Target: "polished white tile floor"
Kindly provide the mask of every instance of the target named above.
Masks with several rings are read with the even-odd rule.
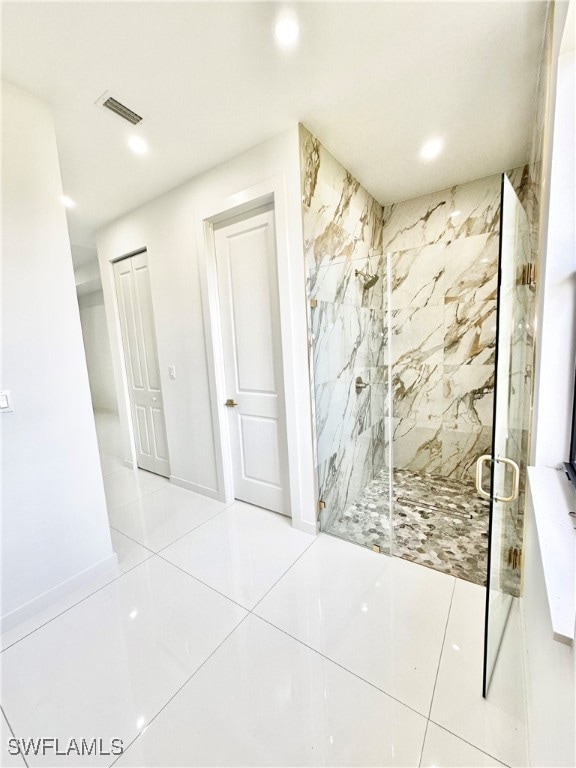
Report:
[[[314,538],[293,529],[286,518],[239,502],[227,507],[115,462],[119,444],[109,415],[98,419],[113,542],[120,568],[77,591],[33,620],[3,636],[1,765],[25,765],[20,758],[7,754],[7,739],[38,737],[122,739],[125,750],[117,766],[460,766],[526,765],[523,698],[515,615],[487,702],[481,696],[484,589],[405,561],[380,555],[324,535]],[[28,755],[27,765],[111,765],[116,758],[41,757]]]

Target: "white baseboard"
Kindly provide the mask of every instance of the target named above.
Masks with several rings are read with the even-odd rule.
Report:
[[[296,520],[292,518],[293,523],[293,527],[299,530],[309,534],[316,537],[319,533],[318,525],[311,522],[300,520]]]
[[[121,460],[123,465],[124,466],[130,469],[134,469],[134,463],[130,460],[123,459]]]
[[[29,619],[69,593],[80,588],[88,582],[109,571],[114,572],[118,566],[118,556],[114,553],[95,564],[55,586],[0,618],[0,631],[4,632]]]
[[[193,483],[184,479],[171,475],[169,479],[171,483],[178,486],[213,499],[220,501],[224,501],[223,494],[213,489]]]

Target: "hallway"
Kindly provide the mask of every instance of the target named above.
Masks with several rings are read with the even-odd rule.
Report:
[[[98,413],[97,424],[110,521],[120,568],[65,599],[51,610],[3,635],[3,708],[15,738],[58,737],[65,744],[72,738],[122,739],[125,753],[115,764],[141,766],[196,765],[318,765],[489,766],[526,764],[520,661],[514,651],[519,641],[519,619],[515,613],[488,702],[481,698],[484,588],[403,560],[380,555],[324,535],[313,538],[292,528],[286,518],[239,502],[227,506],[179,488],[157,476],[124,468],[118,458],[118,430],[110,414]],[[41,758],[28,755],[28,765],[110,765],[116,758]],[[4,765],[23,765],[19,758],[6,755]],[[3,744],[11,736],[3,720]]]

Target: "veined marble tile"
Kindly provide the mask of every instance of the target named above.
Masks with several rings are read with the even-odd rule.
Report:
[[[316,386],[328,382],[334,382],[342,378],[349,382],[356,378],[355,369],[371,367],[386,364],[388,359],[387,338],[384,329],[384,320],[382,312],[365,308],[320,303],[311,311],[312,321],[312,354],[314,374],[313,378]]]
[[[329,381],[335,381],[342,377],[351,379],[355,368],[370,368],[373,355],[370,344],[373,343],[372,319],[370,314],[375,311],[364,308],[319,302],[316,308],[312,309],[313,323],[313,353],[316,385]]]
[[[435,474],[442,474],[442,430],[441,426],[434,427],[424,426],[417,422],[405,419],[393,419],[394,428],[393,437],[393,467],[399,469],[409,469],[416,472],[425,472]]]
[[[444,365],[461,365],[473,363],[477,365],[493,365],[495,360],[494,354],[496,339],[496,302],[490,301],[476,304],[468,304],[456,302],[450,302],[445,304],[444,331]]]
[[[352,378],[353,373],[356,368],[366,368],[371,366],[373,354],[370,346],[373,342],[374,334],[372,311],[366,308],[334,305],[334,319],[330,327],[326,329],[326,333],[330,338],[329,352],[330,356],[330,364],[333,380],[342,376]]]
[[[332,326],[335,310],[335,306],[331,303],[319,302],[315,308],[310,309],[311,337],[311,354],[314,384],[317,386],[320,384],[331,380],[330,358],[329,351],[329,331]]]
[[[490,443],[496,314],[495,310],[500,194],[500,174],[382,208],[311,134],[302,128],[301,154],[304,232],[309,297],[319,302],[310,312],[318,470],[321,494],[328,505],[327,516],[346,508],[370,479],[388,463],[391,439],[397,468],[467,477],[479,453]],[[527,387],[522,355],[515,356],[519,369],[512,371],[511,399],[524,397]],[[534,168],[513,174],[527,196],[535,173]],[[366,292],[353,271],[364,269],[380,279]],[[357,396],[353,382],[359,374],[370,386]],[[532,298],[526,294],[524,314],[529,325]],[[524,328],[516,328],[516,343],[524,345]],[[393,399],[388,394],[388,364],[392,375]],[[392,329],[387,329],[390,308]]]
[[[324,462],[332,455],[355,440],[359,435],[371,426],[371,400],[372,394],[369,378],[369,371],[362,369],[356,369],[351,378],[346,377],[334,382],[329,382],[316,386],[315,398],[316,404],[316,421],[318,462]],[[369,386],[360,393],[356,393],[355,386],[356,376],[361,376]]]
[[[388,349],[388,334],[386,313],[380,310],[374,309],[370,309],[367,321],[366,330],[368,337],[369,356],[368,359],[369,365],[373,368],[379,368],[388,365],[389,360]]]
[[[401,365],[397,364],[393,366],[392,381],[392,392],[393,416],[397,418],[408,419],[422,423],[426,420],[435,419],[437,423],[442,418],[443,410],[443,373],[441,364]]]
[[[355,263],[361,262],[348,260],[344,262],[337,262],[310,269],[308,274],[307,285],[309,298],[329,303],[345,304],[353,306],[362,306],[362,293],[360,284],[353,279]]]
[[[447,196],[450,190],[443,190],[438,192],[416,198],[385,206],[383,214],[383,250],[387,252],[394,252],[417,248],[439,242],[446,232],[447,220]]]
[[[394,366],[418,366],[424,364],[441,364],[443,360],[444,336],[444,321],[445,307],[427,307],[393,310],[392,315],[392,337],[390,347],[390,355]]]
[[[354,258],[367,258],[369,251],[369,245],[356,238],[350,233],[324,215],[303,207],[303,225],[304,249],[307,269],[313,271],[321,267],[344,262]]]
[[[445,292],[445,245],[441,243],[398,252],[392,254],[391,305],[393,309],[400,309],[413,307],[436,306],[443,304]]]
[[[371,256],[362,264],[361,269],[367,269],[368,273],[377,276],[378,280],[376,284],[370,288],[362,290],[362,305],[373,309],[386,310],[389,304],[388,287],[388,275],[387,273],[389,261],[387,254],[380,252],[377,253],[371,252]]]
[[[523,165],[506,171],[506,174],[515,191],[524,207],[526,208],[525,202],[530,193],[531,180],[530,175],[530,167],[528,163]]]
[[[310,134],[305,128],[301,127],[302,202],[312,210],[322,214],[348,231],[354,236],[366,241],[370,246],[378,248],[381,242],[382,207],[315,137]]]
[[[374,476],[384,469],[390,468],[390,456],[391,418],[384,418],[373,425],[371,429],[373,474]]]
[[[390,394],[388,390],[388,381],[389,369],[387,365],[371,368],[369,372],[371,394],[370,398],[371,418],[371,426],[376,424],[389,415]]]
[[[491,232],[499,228],[500,207],[501,199],[501,173],[495,175],[452,187],[447,196],[447,221],[446,238],[452,239]]]
[[[374,475],[372,444],[372,437],[371,430],[367,430],[360,435],[353,443],[353,450],[348,452],[349,456],[345,466],[347,471],[345,477],[347,481],[345,485],[347,492],[345,505],[340,508],[346,508],[346,505],[357,499],[366,486],[372,479]]]
[[[320,497],[326,502],[325,520],[329,520],[354,501],[373,477],[373,466],[372,435],[371,430],[367,430],[351,443],[343,447],[326,461],[319,466],[318,474]]]
[[[481,427],[473,431],[454,430],[444,429],[441,436],[442,450],[442,474],[447,477],[460,478],[469,480],[475,476],[475,467],[477,458],[482,454],[491,453],[492,443],[492,427]]]
[[[495,370],[493,365],[465,365],[463,366],[444,366],[443,379],[443,423],[445,427],[466,430],[472,427],[491,426],[493,421],[493,405]]]
[[[455,301],[469,303],[476,303],[489,300],[497,300],[497,280],[499,241],[499,233],[488,233],[479,235],[456,239],[446,247],[445,286],[445,296],[447,301]]]
[[[340,261],[309,270],[307,284],[309,298],[331,303],[377,309],[383,309],[385,305],[386,287],[386,276],[379,271],[379,258],[370,259],[363,257],[353,258],[344,262]],[[366,271],[379,277],[378,282],[371,288],[365,289],[361,277],[356,275],[356,271]]]

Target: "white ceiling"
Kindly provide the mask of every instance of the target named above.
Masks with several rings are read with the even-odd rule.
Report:
[[[292,5],[301,25],[299,48],[289,53],[276,49],[271,30],[282,5],[276,3],[214,2],[8,2],[3,5],[3,78],[51,102],[54,112],[65,193],[77,202],[68,216],[72,242],[90,246],[97,227],[195,175],[302,121],[382,203],[398,201],[521,164],[527,157],[545,9],[544,2],[464,2],[301,2]],[[146,118],[138,130],[151,145],[149,155],[138,158],[127,149],[126,139],[135,129],[94,103],[107,90]],[[423,163],[418,156],[419,146],[430,136],[443,136],[446,150],[436,162]]]

